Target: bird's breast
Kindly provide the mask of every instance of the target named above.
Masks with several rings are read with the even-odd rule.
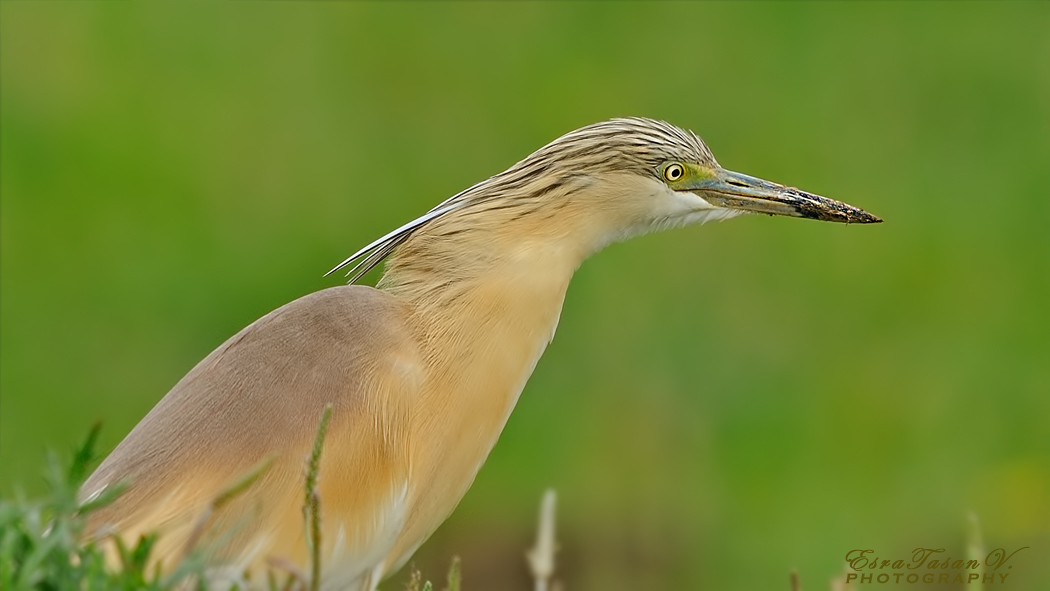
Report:
[[[505,273],[502,279],[481,280],[443,307],[420,311],[424,354],[428,363],[419,401],[413,411],[411,439],[411,471],[410,512],[402,540],[391,555],[390,564],[400,562],[447,517],[465,494],[499,437],[527,381],[556,329],[569,279],[552,274],[524,274],[529,281],[516,280],[516,273]]]

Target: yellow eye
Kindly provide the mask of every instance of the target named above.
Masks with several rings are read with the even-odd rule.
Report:
[[[685,175],[685,168],[680,164],[676,163],[672,163],[665,168],[664,172],[664,176],[666,180],[673,182],[680,180]]]

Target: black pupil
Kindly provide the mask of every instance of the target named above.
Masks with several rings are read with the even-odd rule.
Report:
[[[673,180],[677,179],[681,175],[681,171],[679,167],[675,166],[670,169],[669,173],[669,177]]]

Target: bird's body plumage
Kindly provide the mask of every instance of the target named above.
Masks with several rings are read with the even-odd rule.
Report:
[[[390,255],[378,287],[344,286],[307,295],[263,317],[227,341],[186,375],[100,466],[81,491],[87,497],[122,479],[131,480],[129,491],[91,518],[95,532],[111,527],[126,537],[160,530],[159,558],[168,568],[181,557],[213,498],[262,461],[272,462],[259,479],[208,521],[201,543],[219,570],[257,572],[273,561],[306,565],[307,549],[301,512],[304,467],[323,408],[332,404],[332,417],[319,472],[325,589],[370,589],[407,559],[450,513],[465,493],[495,443],[539,357],[554,334],[571,275],[586,258],[610,242],[639,233],[742,213],[738,203],[718,207],[705,199],[723,198],[707,185],[724,173],[697,136],[665,123],[644,119],[618,119],[583,128],[559,138],[507,170],[449,199],[423,217],[379,239],[340,265],[358,261],[355,278]],[[777,205],[803,217],[869,215],[829,200],[798,206],[798,200],[822,198],[774,185],[755,186],[776,196]],[[759,179],[728,177],[733,187]]]
[[[222,545],[218,552],[233,571],[257,566],[269,556],[304,564],[306,552],[301,510],[305,461],[325,405],[333,405],[331,432],[322,461],[319,491],[331,522],[325,530],[329,553],[338,552],[343,580],[362,577],[386,556],[370,547],[378,539],[391,546],[407,515],[406,491],[409,466],[409,413],[419,394],[421,359],[405,322],[404,305],[379,290],[360,286],[344,286],[313,293],[264,316],[228,340],[189,372],[108,457],[85,485],[85,492],[124,478],[134,484],[117,502],[92,517],[131,537],[157,530],[162,532],[156,554],[170,564],[180,558],[194,529],[214,498],[262,462],[273,462],[256,483],[213,518],[222,524],[204,544]],[[349,522],[340,518],[342,513],[358,514]]]

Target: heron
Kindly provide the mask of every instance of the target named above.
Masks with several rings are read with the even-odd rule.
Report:
[[[363,247],[328,273],[349,267],[350,283],[308,294],[263,316],[227,340],[188,372],[108,455],[80,490],[87,499],[122,481],[131,484],[112,504],[91,515],[88,531],[111,531],[129,541],[149,532],[159,532],[154,559],[165,570],[177,563],[213,499],[241,475],[266,460],[269,466],[255,481],[207,520],[208,559],[215,572],[258,573],[277,561],[302,567],[309,561],[301,511],[303,462],[310,451],[323,408],[332,410],[316,487],[322,510],[321,589],[371,590],[402,565],[455,509],[493,448],[539,358],[554,335],[571,277],[584,260],[609,244],[654,231],[756,213],[848,223],[875,223],[881,219],[851,205],[722,168],[698,135],[668,123],[646,118],[618,118],[582,127],[557,138],[504,171],[463,190],[417,218]],[[385,260],[385,268],[375,288],[354,283]]]

